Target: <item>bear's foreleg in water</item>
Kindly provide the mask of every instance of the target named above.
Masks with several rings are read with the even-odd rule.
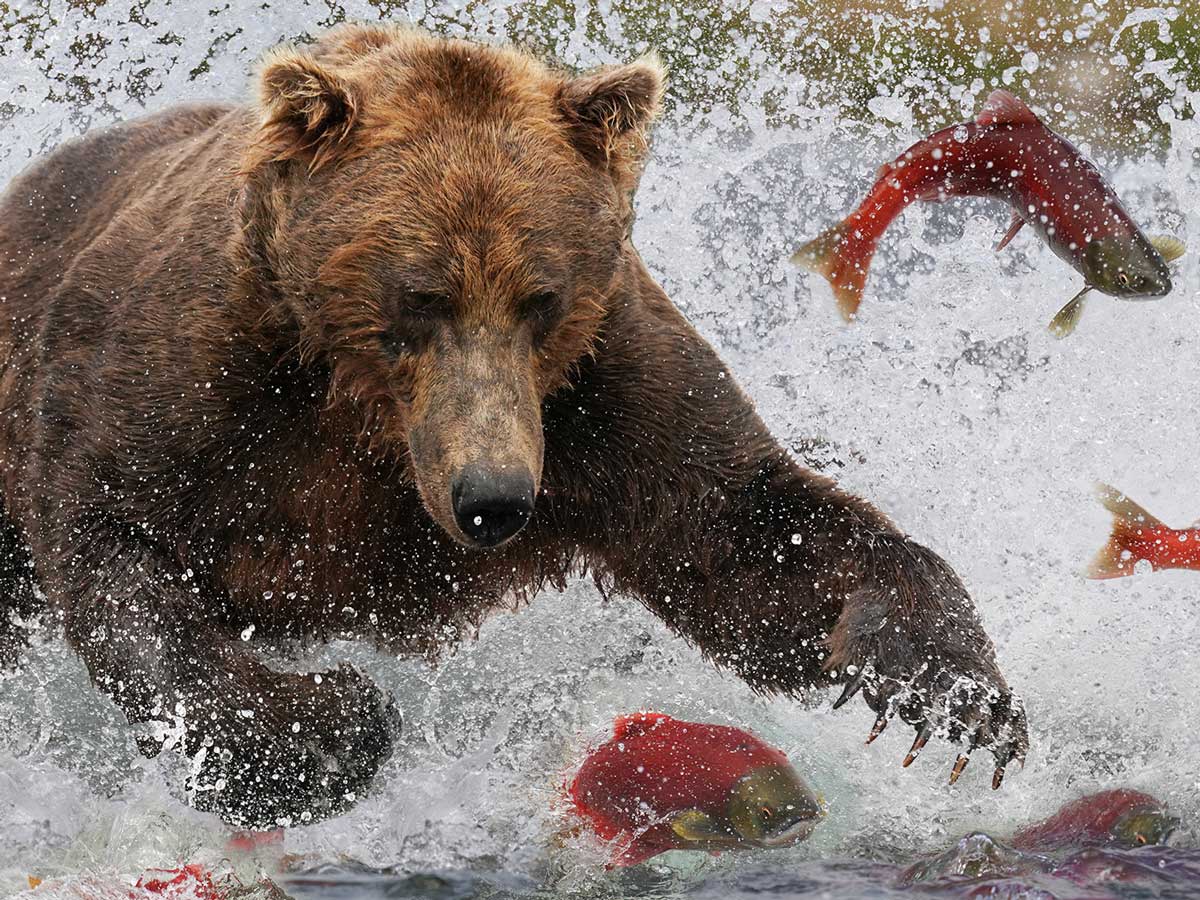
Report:
[[[654,284],[638,260],[628,288],[632,301],[609,324],[615,334],[654,335],[661,347],[612,340],[584,370],[578,387],[547,412],[547,483],[568,485],[547,501],[562,532],[575,534],[601,584],[638,598],[717,663],[734,670],[759,692],[796,696],[833,683],[847,686],[838,706],[860,690],[877,717],[875,735],[894,714],[915,727],[917,736],[905,766],[934,735],[990,749],[997,759],[996,786],[1009,762],[1024,758],[1028,743],[1023,709],[997,668],[993,647],[959,578],[936,554],[906,537],[875,508],[796,464],[776,442],[716,355]],[[554,472],[559,435],[570,437],[572,458],[589,460],[588,466]],[[965,765],[965,753],[954,767],[954,780]]]

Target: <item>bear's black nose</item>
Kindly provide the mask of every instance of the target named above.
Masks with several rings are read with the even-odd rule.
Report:
[[[528,521],[533,511],[535,486],[531,474],[521,467],[496,468],[479,464],[472,464],[463,468],[454,478],[451,487],[451,496],[456,521],[463,532],[474,542],[483,547],[492,547],[500,544],[520,531]]]

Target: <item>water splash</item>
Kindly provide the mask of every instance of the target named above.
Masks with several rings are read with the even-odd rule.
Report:
[[[879,163],[916,139],[931,114],[942,124],[970,115],[994,78],[1062,77],[1063,91],[1038,96],[1049,122],[1074,137],[1077,124],[1140,224],[1200,246],[1200,125],[1188,117],[1200,98],[1171,51],[1184,15],[1127,16],[1112,36],[1113,62],[1079,51],[1110,15],[1080,13],[1051,22],[1066,50],[1025,47],[1010,61],[910,60],[892,52],[895,31],[938,22],[904,7],[872,17],[857,57],[836,63],[845,20],[758,2],[704,16],[654,3],[561,2],[522,6],[413,2],[231,3],[202,8],[145,0],[126,6],[45,1],[0,9],[0,179],[66,136],[178,100],[244,96],[253,58],[278,40],[306,36],[343,18],[407,18],[451,35],[520,39],[577,67],[621,60],[657,44],[675,64],[673,100],[640,191],[635,239],[656,278],[727,359],[775,433],[887,511],[956,567],[972,590],[1010,679],[1027,701],[1034,743],[1026,771],[992,794],[980,764],[953,789],[944,785],[954,753],[932,746],[910,770],[898,768],[910,738],[895,727],[869,748],[861,746],[872,718],[858,702],[839,712],[755,697],[735,679],[714,670],[633,602],[601,600],[585,583],[487,623],[479,639],[435,671],[343,646],[324,655],[356,661],[396,695],[408,728],[372,796],[345,817],[287,834],[286,851],[315,866],[337,863],[403,871],[458,870],[594,893],[668,893],[681,884],[793,885],[797,870],[828,886],[829,859],[867,856],[886,862],[937,851],[978,828],[1001,835],[1096,786],[1134,785],[1166,799],[1186,821],[1200,819],[1200,747],[1192,733],[1194,698],[1200,685],[1194,574],[1172,572],[1093,585],[1078,574],[1106,533],[1106,516],[1088,493],[1094,479],[1117,482],[1175,524],[1200,516],[1195,463],[1200,254],[1184,257],[1174,293],[1161,303],[1096,302],[1071,340],[1054,341],[1044,323],[1077,288],[1076,277],[1029,234],[998,256],[991,248],[1007,214],[984,201],[911,208],[884,239],[857,325],[842,326],[826,284],[786,264],[792,249],[851,208]],[[828,801],[831,815],[809,844],[751,861],[672,859],[675,873],[604,875],[584,842],[555,848],[562,821],[554,801],[574,759],[619,713],[646,707],[751,728],[783,748]],[[26,873],[131,872],[218,852],[227,836],[216,822],[185,808],[170,760],[142,761],[121,718],[52,635],[20,675],[0,682],[0,890],[22,887]],[[1108,121],[1124,138],[1166,133],[1161,147],[1107,151],[1080,99],[1106,83],[1105,66],[1127,71],[1154,95],[1153,120]],[[999,53],[997,37],[967,18],[949,22],[984,54]],[[859,863],[852,878],[871,883],[873,863]],[[859,95],[864,66],[878,90]]]

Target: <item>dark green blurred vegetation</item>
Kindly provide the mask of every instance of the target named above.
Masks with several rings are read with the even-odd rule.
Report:
[[[787,124],[818,109],[859,121],[873,121],[884,97],[891,112],[907,106],[915,128],[931,128],[969,117],[992,87],[1005,86],[1027,97],[1060,130],[1098,145],[1129,151],[1161,145],[1167,133],[1163,119],[1190,117],[1194,112],[1189,94],[1200,91],[1200,0],[1173,0],[1156,7],[1142,0],[1009,0],[1005,2],[950,0],[778,0],[774,2],[662,2],[658,0],[545,0],[507,4],[477,0],[459,4],[408,4],[397,0],[365,0],[358,5],[332,0],[268,0],[239,7],[221,0],[121,1],[121,20],[129,26],[160,26],[149,40],[183,43],[162,7],[177,9],[194,19],[206,12],[226,24],[204,57],[186,61],[192,78],[206,74],[213,53],[232,52],[238,17],[287,12],[289,22],[310,21],[306,32],[282,36],[304,40],[325,27],[357,15],[398,21],[417,5],[417,23],[442,33],[511,41],[545,56],[574,59],[600,52],[614,61],[657,50],[671,73],[669,108],[682,120],[729,113],[750,123]],[[118,4],[104,0],[0,1],[0,68],[17,54],[46,59],[48,42],[69,42],[76,71],[46,72],[56,89],[51,100],[101,108],[111,92],[149,103],[153,90],[143,78],[106,86],[89,82],[89,64],[105,52],[110,37],[87,23]],[[12,101],[0,95],[0,122]]]
[[[587,20],[587,38],[617,53],[610,18],[620,21],[619,34],[629,50],[656,49],[672,73],[671,103],[686,105],[694,116],[721,104],[737,110],[760,73],[771,71],[805,81],[812,106],[838,108],[843,115],[872,117],[867,104],[881,94],[908,104],[915,124],[929,130],[971,116],[991,88],[1004,86],[1026,97],[1070,133],[1109,147],[1131,150],[1167,137],[1163,117],[1184,118],[1195,114],[1187,95],[1200,91],[1200,0],[1156,5],[1136,0],[1010,0],[1006,2],[950,0],[848,0],[844,2],[664,3],[653,0],[616,0],[605,14],[593,3]],[[507,38],[553,55],[561,35],[553,23],[574,14],[575,4],[560,1],[526,5],[529,27],[510,27]],[[757,99],[772,124],[793,119],[793,109],[769,91]]]

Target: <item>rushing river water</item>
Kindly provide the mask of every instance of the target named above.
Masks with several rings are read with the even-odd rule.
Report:
[[[974,765],[953,789],[945,784],[955,752],[932,744],[912,768],[899,767],[912,737],[896,727],[864,747],[872,716],[859,700],[842,709],[763,699],[709,665],[632,601],[604,601],[584,582],[487,623],[480,637],[434,670],[342,645],[313,655],[356,661],[397,697],[407,728],[369,798],[343,817],[291,832],[261,855],[283,889],[300,897],[753,896],[889,897],[966,887],[899,887],[904,865],[945,851],[969,831],[1004,836],[1090,790],[1131,785],[1164,799],[1184,823],[1172,849],[1130,850],[1120,861],[1147,877],[1090,888],[1043,873],[996,883],[994,895],[1016,897],[1195,896],[1200,883],[1190,826],[1200,821],[1200,754],[1194,702],[1200,691],[1198,575],[1173,571],[1098,584],[1079,574],[1109,526],[1090,489],[1097,479],[1115,483],[1173,525],[1198,517],[1200,252],[1184,256],[1172,295],[1157,303],[1093,300],[1076,335],[1056,341],[1045,325],[1080,281],[1030,233],[994,254],[1008,212],[980,201],[911,208],[884,239],[857,324],[841,324],[827,285],[787,264],[795,245],[848,212],[879,163],[913,141],[931,114],[943,125],[978,108],[991,84],[957,62],[855,106],[837,102],[837,75],[783,71],[751,25],[786,15],[784,4],[750,3],[741,14],[677,15],[666,5],[542,5],[327,2],[48,2],[0,6],[0,181],[67,135],[187,98],[249,96],[248,73],[264,48],[345,17],[410,19],[447,33],[491,40],[523,36],[576,67],[629,58],[647,48],[626,26],[631,15],[657,16],[656,37],[680,67],[639,195],[635,242],[668,293],[723,354],[769,424],[803,458],[874,501],[957,568],[975,597],[1009,680],[1027,702],[1033,747],[1026,767],[993,793],[987,765]],[[185,806],[171,760],[142,760],[116,708],[90,686],[81,663],[48,633],[18,675],[0,681],[0,893],[22,889],[27,874],[111,882],[192,859],[234,870],[250,884],[260,869],[250,858],[223,863],[228,832]],[[714,858],[676,854],[635,870],[606,872],[604,849],[579,838],[563,839],[562,780],[615,715],[640,708],[748,727],[782,748],[828,803],[829,814],[808,843],[791,849]],[[1169,4],[1129,24],[1137,39],[1092,56],[1125,56],[1124,76],[1155,99],[1148,122],[1114,121],[1122,151],[1086,143],[1145,230],[1172,232],[1200,251],[1200,124],[1182,116],[1200,102],[1168,51],[1179,11]],[[1034,104],[1071,138],[1075,111],[1104,87],[1102,65],[1076,51],[1060,69],[1062,92]],[[1047,67],[1029,50],[1008,79],[1019,92]],[[877,46],[856,61],[890,85],[888,54]],[[1080,35],[1098,13],[1091,5],[1056,27]],[[912,11],[914,34],[934,21]],[[715,26],[733,29],[713,51]]]

